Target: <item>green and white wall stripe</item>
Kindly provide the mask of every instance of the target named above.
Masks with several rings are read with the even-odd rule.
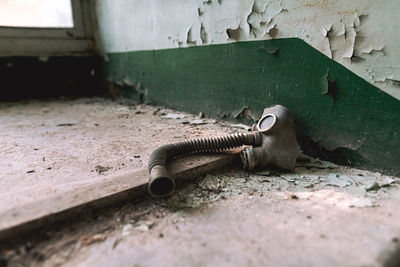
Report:
[[[248,0],[120,0],[99,0],[98,5],[99,24],[105,51],[109,53],[174,48],[200,45],[219,44],[237,41],[260,40],[282,38],[300,38],[322,53],[343,65],[372,84],[400,100],[400,36],[398,28],[400,17],[397,12],[400,8],[400,1],[396,0]]]
[[[235,117],[241,110],[248,107],[254,118],[258,117],[265,106],[279,103],[287,106],[294,114],[299,139],[304,149],[311,153],[317,150],[331,160],[364,168],[380,170],[400,176],[400,101],[385,92],[396,95],[400,58],[393,55],[400,52],[393,47],[397,36],[385,36],[396,28],[395,18],[388,15],[386,22],[383,9],[392,14],[394,10],[385,10],[398,5],[393,1],[385,1],[388,6],[372,1],[239,1],[232,0],[206,1],[157,1],[120,1],[116,6],[114,1],[102,0],[97,6],[103,47],[108,59],[105,65],[105,74],[118,94],[165,106],[193,112],[202,111],[211,116]],[[379,33],[383,36],[370,35],[374,27],[362,28],[376,18],[377,11],[390,29]],[[380,72],[385,78],[377,81]],[[299,38],[281,38],[294,36]]]

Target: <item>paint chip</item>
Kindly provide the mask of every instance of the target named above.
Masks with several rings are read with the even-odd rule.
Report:
[[[184,114],[173,113],[169,113],[166,115],[161,116],[162,118],[167,119],[182,119],[186,117]]]

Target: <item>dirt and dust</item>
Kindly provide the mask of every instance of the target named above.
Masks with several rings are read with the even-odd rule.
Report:
[[[371,172],[349,168],[301,155],[296,164],[295,173],[284,173],[274,170],[251,172],[242,171],[239,166],[232,166],[209,174],[182,185],[173,196],[165,199],[154,199],[147,197],[120,204],[97,213],[89,212],[81,218],[42,230],[35,238],[28,236],[15,245],[0,252],[0,266],[183,266],[266,266],[377,266],[388,248],[397,244],[400,237],[400,200],[399,179]],[[202,118],[207,124],[190,124],[199,117],[148,106],[123,105],[106,100],[83,99],[72,101],[59,101],[48,103],[31,103],[2,108],[2,145],[10,155],[3,151],[9,164],[19,159],[8,173],[19,186],[24,186],[26,181],[19,181],[14,172],[22,173],[32,170],[41,180],[72,168],[71,172],[78,172],[94,178],[125,167],[143,167],[152,149],[167,140],[234,132],[237,128],[229,128],[230,124]],[[60,128],[73,131],[68,133],[68,144],[63,143]],[[16,125],[32,135],[17,134],[12,139]],[[5,181],[7,176],[0,178],[1,186],[12,187],[13,181]],[[48,166],[54,171],[53,175],[45,175]],[[35,155],[34,147],[47,153]],[[77,123],[70,126],[55,126],[61,123]],[[53,130],[40,130],[43,123]],[[38,109],[45,108],[48,112],[35,114]],[[32,118],[24,117],[25,107]],[[184,116],[169,115],[170,119],[164,118],[168,114],[179,114]],[[75,158],[66,160],[74,151]],[[72,145],[77,151],[66,149]],[[39,181],[39,186],[50,186]],[[46,161],[36,160],[46,156]],[[4,164],[1,170],[8,170]],[[21,150],[14,148],[17,143]]]
[[[60,194],[62,190],[67,190],[85,183],[92,183],[104,176],[120,171],[146,168],[149,155],[153,149],[162,144],[182,140],[187,138],[206,137],[236,132],[228,127],[226,123],[219,123],[211,119],[202,119],[203,123],[193,125],[189,122],[196,120],[197,116],[188,114],[178,113],[163,108],[150,106],[129,104],[99,98],[89,99],[42,101],[29,101],[13,103],[0,103],[0,208],[0,212],[14,208],[38,199]],[[167,114],[179,114],[178,118],[169,118]]]

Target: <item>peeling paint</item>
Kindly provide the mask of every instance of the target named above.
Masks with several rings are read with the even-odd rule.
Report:
[[[400,87],[400,80],[395,79],[386,77],[387,78],[385,78],[382,80],[376,80],[377,83],[381,82],[384,83],[389,83],[394,86],[399,87]],[[393,76],[394,75],[390,76],[393,77]]]
[[[251,30],[250,32],[249,39],[272,39],[274,35],[276,36],[277,29],[276,24],[273,20],[275,16],[276,16],[283,11],[282,3],[281,1],[277,2],[258,1],[254,1],[252,11],[252,13],[248,16],[247,21],[249,25]],[[273,32],[275,34],[269,34]]]
[[[232,112],[234,118],[239,119],[247,119],[252,121],[256,121],[255,120],[251,114],[251,110],[250,110],[249,106],[245,106],[240,109]]]
[[[281,103],[289,108],[295,116],[295,125],[304,149],[310,153],[316,151],[343,164],[349,164],[377,169],[382,168],[398,173],[400,155],[398,151],[400,123],[400,102],[379,90],[334,61],[330,60],[301,40],[293,38],[263,41],[234,43],[215,46],[192,47],[187,49],[169,49],[157,51],[142,51],[126,53],[109,53],[110,61],[105,71],[115,80],[119,80],[123,77],[130,77],[129,84],[141,84],[140,88],[148,88],[148,95],[140,98],[140,94],[134,89],[127,87],[125,94],[130,93],[140,101],[150,101],[155,105],[180,108],[195,113],[202,111],[213,116],[232,119],[236,116],[244,123],[252,124],[250,117],[259,118],[257,111],[261,113],[265,106]],[[389,75],[381,77],[396,80],[396,76]],[[279,52],[274,55],[267,52],[275,50]]]
[[[110,0],[99,0],[98,10],[104,45],[107,52],[115,52],[160,49],[251,40],[261,40],[294,37],[301,38],[312,46],[383,90],[400,99],[400,92],[396,82],[384,78],[393,74],[393,80],[400,80],[400,51],[398,47],[400,37],[397,28],[400,23],[400,17],[396,14],[400,7],[400,1],[396,0],[379,1],[373,0],[356,0],[350,1],[342,0],[312,1],[290,0],[232,0],[228,1],[216,0],[172,0],[168,1],[156,0],[141,1],[137,0],[121,0],[121,5],[116,5]],[[364,69],[372,69],[372,74]],[[124,21],[115,18],[124,17]],[[129,13],[129,17],[122,15]]]
[[[258,49],[258,51],[259,51],[262,52],[260,51],[266,52],[271,55],[277,55],[279,50],[280,49],[276,46],[266,46],[268,47],[263,47]]]
[[[203,39],[201,35],[202,27],[201,23],[199,21],[195,21],[190,27],[188,30],[187,35],[186,42],[188,46],[197,45],[203,44]]]
[[[333,103],[336,99],[336,97],[338,90],[338,89],[336,85],[335,80],[334,78],[330,76],[329,70],[328,70],[326,75],[323,76],[322,87],[322,94],[327,95],[329,95],[332,99]]]

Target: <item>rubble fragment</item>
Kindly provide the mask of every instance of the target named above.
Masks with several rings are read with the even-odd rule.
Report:
[[[106,167],[99,165],[98,164],[95,168],[96,172],[99,172],[97,173],[102,174],[107,171],[113,168],[111,167]]]
[[[327,185],[335,186],[340,187],[344,187],[352,185],[353,183],[347,175],[340,175],[332,173],[327,176],[328,183]]]
[[[263,176],[270,176],[272,172],[269,170],[262,170],[264,171],[259,171],[255,173],[255,174]]]
[[[355,198],[348,203],[348,207],[353,208],[361,208],[374,207],[378,206],[370,199],[366,198]]]
[[[385,180],[380,183],[376,181],[371,184],[367,185],[366,188],[365,188],[367,192],[370,191],[376,191],[383,187],[390,187],[393,183],[394,185],[395,180],[391,178],[386,178]]]
[[[196,119],[188,122],[190,123],[188,124],[193,125],[202,125],[207,124],[207,122],[201,119]]]
[[[184,114],[174,113],[169,113],[160,117],[163,117],[161,118],[168,119],[182,119],[186,117]]]
[[[97,242],[101,242],[105,240],[106,240],[107,236],[104,234],[97,234],[93,235],[85,234],[80,237],[80,243],[85,246],[88,246],[92,244]]]
[[[135,227],[138,231],[143,232],[147,232],[153,227],[154,223],[152,222],[147,221],[143,221],[142,223]]]
[[[366,191],[375,191],[381,188],[380,187],[380,186],[378,182],[375,182],[371,184],[366,187]]]
[[[130,235],[133,229],[134,228],[132,224],[127,224],[123,226],[122,231],[122,236],[126,236]]]
[[[236,128],[243,129],[247,131],[251,131],[251,127],[247,125],[243,124],[233,124],[235,125],[231,125],[231,127]]]
[[[73,126],[78,124],[76,123],[59,123],[61,124],[57,124],[56,126],[61,127],[68,127]]]

